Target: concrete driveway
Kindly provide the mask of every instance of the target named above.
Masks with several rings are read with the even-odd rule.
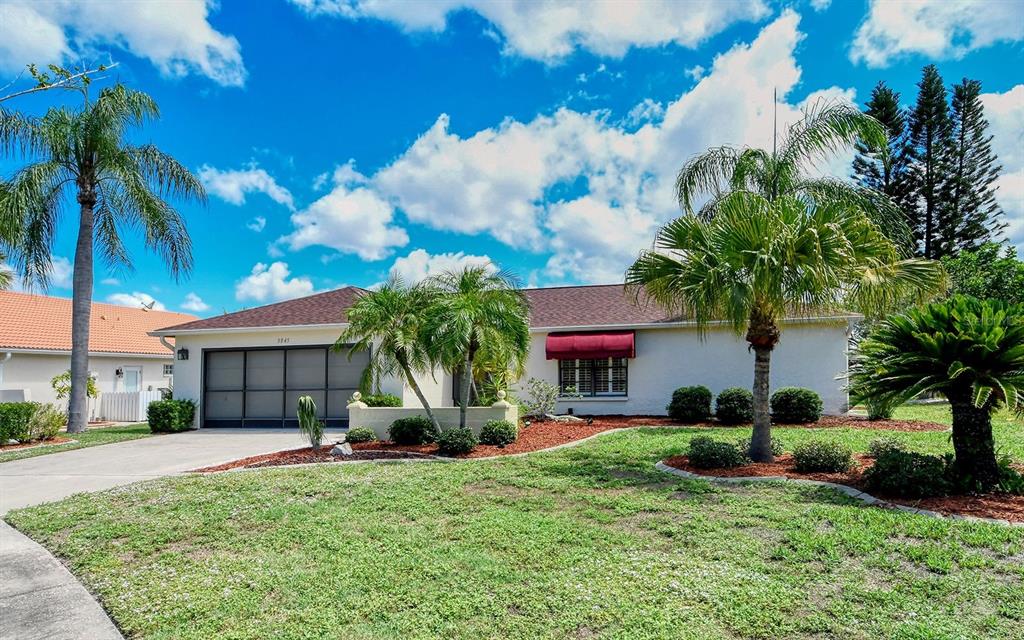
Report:
[[[158,436],[45,455],[0,464],[0,516],[12,509],[58,500],[79,492],[98,491],[143,480],[173,475],[239,458],[303,446],[305,442],[296,430],[205,430]],[[122,635],[92,596],[57,559],[45,549],[0,520],[0,640],[122,640]]]

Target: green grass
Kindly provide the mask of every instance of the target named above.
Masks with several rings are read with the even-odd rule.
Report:
[[[50,445],[0,452],[0,463],[43,455],[58,453],[75,449],[83,448],[136,439],[153,435],[150,431],[147,423],[122,426],[91,428],[82,433],[70,435],[77,442],[58,445]],[[62,431],[59,435],[64,436],[69,435]]]
[[[182,477],[143,483],[10,513],[7,520],[54,550],[98,596],[128,637],[149,639],[332,638],[953,638],[1024,638],[1024,529],[935,519],[866,507],[826,489],[785,485],[716,486],[655,472],[655,461],[681,452],[697,429],[651,429],[607,435],[574,448],[517,458],[456,463],[353,464]],[[878,431],[778,429],[787,446],[809,437],[835,437],[862,449]],[[948,450],[947,433],[901,433],[917,450]],[[1024,430],[1006,425],[1000,432],[1001,445],[1021,452]],[[732,439],[748,429],[719,429]]]

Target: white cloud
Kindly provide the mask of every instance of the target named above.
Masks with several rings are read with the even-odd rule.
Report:
[[[832,0],[810,0],[810,4],[813,10],[820,12],[830,7]]]
[[[210,309],[210,305],[206,303],[195,292],[189,292],[180,306],[183,309],[198,313],[206,311]]]
[[[924,0],[906,1],[872,0],[867,16],[857,31],[850,52],[850,59],[855,62],[863,62],[870,67],[886,67],[893,59],[910,54],[921,54],[932,59],[959,59],[969,52],[1002,41],[1018,41],[1024,38],[1024,4],[1016,0],[995,1],[989,0]]]
[[[263,193],[274,201],[287,207],[291,210],[295,210],[293,197],[289,190],[279,185],[274,178],[263,169],[258,167],[255,163],[251,163],[247,168],[239,170],[222,170],[206,165],[200,166],[199,177],[209,192],[218,197],[234,205],[243,205],[246,201],[246,195],[250,193]]]
[[[1011,244],[1015,244],[1024,256],[1024,84],[1019,84],[1004,93],[984,93],[981,98],[990,127],[990,132],[993,137],[992,150],[996,153],[1003,168],[1002,174],[995,183],[997,200],[1004,210],[1007,224],[1006,235]]]
[[[73,265],[68,258],[60,256],[53,256],[51,260],[50,281],[49,279],[50,286],[65,289],[71,289],[73,282],[73,274],[74,270]]]
[[[246,73],[237,39],[213,29],[209,21],[209,12],[218,5],[212,0],[190,0],[135,2],[113,2],[101,0],[5,0],[0,6],[0,69],[16,72],[32,61],[38,64],[68,62],[88,59],[100,49],[117,47],[150,61],[166,76],[179,77],[191,74],[203,75],[224,86],[241,86],[245,84]]]
[[[631,109],[627,116],[627,122],[633,125],[639,125],[651,121],[659,120],[664,114],[664,108],[662,104],[649,98],[646,98]]]
[[[490,258],[485,255],[472,255],[461,252],[451,253],[431,254],[422,249],[416,249],[406,256],[397,258],[389,272],[399,277],[407,284],[415,284],[429,277],[447,271],[458,270],[468,266],[488,266],[496,268]]]
[[[120,279],[109,277],[101,280],[101,284],[108,286],[116,286],[120,285]]]
[[[263,231],[266,225],[266,218],[261,216],[257,216],[250,221],[246,223],[246,227],[251,230],[258,233]]]
[[[278,261],[268,265],[264,263],[257,263],[248,276],[236,283],[235,296],[238,301],[275,302],[310,295],[315,291],[311,279],[304,277],[290,277],[290,271],[287,263]]]
[[[695,81],[700,81],[704,76],[707,70],[701,65],[695,65],[690,67],[685,70],[685,75]]]
[[[117,293],[109,295],[106,299],[109,303],[135,308],[148,307],[152,305],[151,309],[161,311],[166,309],[165,305],[160,302],[147,293],[137,291],[129,293]]]
[[[558,61],[580,48],[604,56],[622,57],[631,47],[650,47],[673,43],[692,48],[736,22],[760,20],[768,15],[769,9],[762,0],[647,0],[643,2],[628,0],[541,2],[534,0],[509,0],[502,2],[487,0],[438,0],[419,2],[396,0],[290,0],[311,15],[331,15],[348,19],[372,18],[393,22],[406,31],[444,31],[449,15],[464,8],[474,11],[492,23],[502,36],[506,52],[549,62]]]
[[[291,220],[295,228],[292,233],[277,240],[294,251],[311,246],[325,246],[346,254],[355,254],[365,260],[380,260],[390,255],[395,247],[405,246],[409,240],[406,230],[392,224],[394,217],[394,207],[378,193],[367,185],[366,178],[357,172],[349,163],[335,170],[335,186],[328,194],[315,201],[308,207],[292,215]]]

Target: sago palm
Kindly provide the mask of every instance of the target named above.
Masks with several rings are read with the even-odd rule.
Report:
[[[530,342],[527,301],[511,275],[505,272],[496,272],[485,266],[470,266],[461,270],[442,273],[429,279],[426,284],[437,292],[437,296],[427,315],[424,328],[432,351],[449,371],[458,371],[461,375],[459,391],[460,407],[460,426],[465,427],[474,364],[483,353],[490,365],[517,371],[522,368],[528,355]]]
[[[877,120],[846,103],[821,101],[806,110],[801,119],[791,125],[771,151],[755,148],[724,146],[710,149],[688,161],[679,172],[676,183],[677,197],[684,212],[710,219],[728,194],[739,191],[758,194],[771,201],[784,196],[801,196],[817,203],[840,202],[859,209],[875,221],[902,250],[910,252],[912,237],[902,211],[884,193],[838,180],[817,175],[816,167],[860,142],[873,147],[884,147],[887,143],[886,129]]]
[[[952,412],[952,435],[957,471],[962,478],[984,490],[991,488],[1000,481],[991,425],[992,412],[1005,405],[1010,411],[1024,409],[1024,306],[993,299],[981,300],[972,297],[956,296],[947,300],[912,309],[881,321],[857,347],[851,365],[851,394],[855,401],[873,400],[896,405],[927,392],[936,392],[949,400]]]
[[[849,307],[871,314],[883,313],[911,297],[942,290],[944,274],[937,262],[902,258],[898,249],[860,209],[842,201],[815,205],[789,194],[772,199],[741,190],[719,200],[715,216],[708,219],[689,215],[674,220],[659,231],[652,250],[644,252],[627,271],[626,282],[638,296],[642,292],[671,311],[693,319],[703,329],[714,321],[727,321],[743,335],[754,353],[754,432],[749,453],[755,461],[770,461],[769,373],[771,352],[780,340],[781,321],[787,316],[819,313]]]
[[[0,110],[0,150],[7,156],[27,163],[6,181],[0,200],[0,229],[8,230],[10,259],[26,281],[46,286],[51,266],[51,250],[64,208],[72,193],[78,206],[78,228],[74,261],[71,360],[72,386],[69,402],[68,432],[83,431],[86,425],[89,326],[93,285],[95,248],[112,268],[131,268],[131,260],[120,234],[125,227],[142,231],[146,246],[160,255],[175,279],[191,270],[191,243],[183,218],[164,198],[205,201],[205,192],[199,180],[184,166],[153,145],[131,145],[125,140],[130,128],[138,127],[159,116],[157,105],[148,95],[118,85],[102,90],[94,101],[86,101],[80,109],[54,108],[38,118]]]
[[[417,374],[432,374],[436,363],[427,350],[423,335],[423,320],[433,298],[433,291],[423,286],[408,287],[398,277],[393,277],[377,289],[363,294],[347,311],[347,327],[334,345],[335,350],[349,349],[350,353],[366,350],[372,355],[367,374],[373,381],[388,376],[400,376],[416,395],[435,428],[439,430],[439,424],[416,379]]]

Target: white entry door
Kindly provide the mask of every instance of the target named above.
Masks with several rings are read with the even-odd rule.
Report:
[[[123,367],[123,390],[127,392],[137,392],[141,390],[141,367]]]

